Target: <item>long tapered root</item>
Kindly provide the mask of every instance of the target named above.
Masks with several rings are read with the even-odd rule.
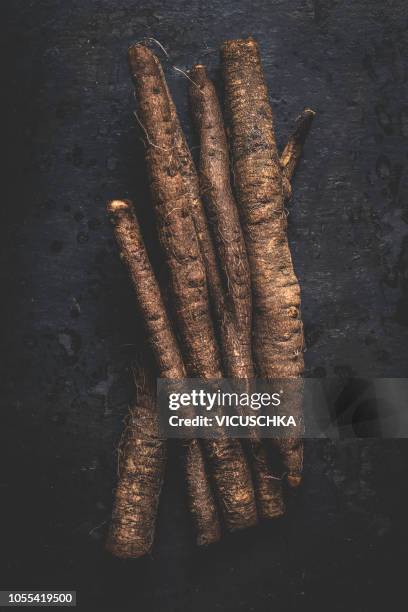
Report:
[[[195,173],[193,164],[160,63],[155,55],[145,46],[138,44],[129,48],[129,65],[134,84],[139,118],[149,136],[146,151],[146,159],[152,198],[155,209],[158,231],[169,273],[170,291],[179,333],[181,337],[186,366],[190,374],[201,376],[203,372],[210,371],[211,376],[221,377],[219,352],[215,339],[213,326],[209,311],[206,272],[200,248],[200,238],[197,234],[193,210],[200,205],[198,179]]]
[[[137,219],[131,202],[127,200],[114,200],[108,203],[108,212],[114,226],[115,237],[118,244],[122,260],[126,267],[134,289],[137,303],[142,314],[147,333],[147,337],[155,359],[158,372],[161,378],[180,380],[186,377],[184,365],[175,336],[172,329],[155,275],[149,260]],[[201,447],[192,440],[186,453],[185,467],[190,506],[198,544],[210,543],[219,539],[221,531],[214,498],[205,470]],[[131,510],[123,502],[116,505],[115,515],[117,523],[122,515],[127,516]],[[135,513],[139,513],[139,499],[133,499]],[[137,469],[137,465],[129,464],[130,473]],[[138,468],[145,469],[142,462]]]
[[[182,343],[188,375],[217,379],[222,377],[220,357],[212,320],[207,281],[208,274],[213,268],[214,257],[211,240],[199,192],[199,181],[159,61],[149,49],[139,44],[129,48],[129,64],[134,83],[139,117],[149,138],[147,144],[146,157],[152,196],[158,222],[158,232],[168,266],[175,320]],[[202,442],[206,452],[211,454],[220,445],[214,454],[224,455],[224,462],[212,461],[215,488],[227,526],[229,522],[228,512],[241,517],[242,527],[253,523],[253,516],[256,512],[254,492],[247,463],[239,442],[228,439],[216,442],[211,448],[207,440]],[[241,488],[238,493],[235,484],[224,475],[240,471]]]
[[[214,85],[208,77],[204,65],[197,65],[191,70],[190,98],[191,108],[200,142],[200,159],[199,170],[201,193],[206,209],[213,235],[222,274],[222,281],[209,283],[221,340],[221,348],[225,372],[228,377],[245,379],[254,377],[251,341],[251,329],[252,303],[249,264],[237,207],[230,184],[230,171],[228,147],[221,111]]]
[[[157,281],[146,250],[139,225],[132,203],[128,200],[114,200],[108,203],[107,210],[114,227],[115,238],[119,248],[121,258],[126,267],[135,293],[137,304],[142,315],[143,321],[146,328],[148,341],[151,347],[157,366],[159,374],[162,378],[176,379],[185,377],[185,369]]]
[[[230,183],[230,166],[227,140],[220,106],[214,85],[208,77],[204,66],[200,64],[193,67],[190,73],[191,83],[189,88],[191,109],[200,142],[200,161],[199,168],[201,192],[211,226],[223,277],[222,285],[211,286],[213,293],[214,309],[218,323],[224,367],[228,377],[239,379],[252,379],[254,375],[251,334],[252,310],[251,280],[247,253],[237,207]],[[282,492],[271,472],[264,447],[261,441],[254,438],[246,446],[252,473],[259,516],[263,518],[272,518],[283,512],[283,501]]]
[[[254,299],[254,350],[258,374],[265,379],[289,379],[301,376],[303,371],[303,328],[300,316],[300,290],[293,266],[287,238],[284,202],[287,195],[282,167],[277,151],[273,125],[273,118],[257,45],[254,39],[226,41],[221,50],[225,85],[227,111],[230,127],[236,189],[249,259]],[[284,465],[301,464],[301,445],[289,447],[279,443]],[[295,413],[301,413],[301,399]]]

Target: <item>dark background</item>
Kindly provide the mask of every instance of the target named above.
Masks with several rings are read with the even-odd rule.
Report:
[[[187,611],[341,610],[368,611],[391,604],[406,573],[407,515],[407,445],[402,441],[358,440],[307,442],[304,484],[289,502],[285,518],[224,540],[208,551],[196,549],[183,500],[183,484],[174,450],[171,454],[154,551],[151,557],[126,563],[109,558],[103,547],[115,480],[116,449],[131,393],[127,367],[140,338],[132,294],[119,260],[105,212],[105,202],[111,197],[133,197],[149,216],[143,164],[143,150],[134,116],[134,102],[126,61],[127,45],[148,36],[157,38],[168,51],[171,63],[184,70],[201,59],[219,83],[218,46],[227,38],[253,35],[259,41],[272,101],[279,144],[283,144],[296,115],[306,105],[318,111],[295,182],[289,217],[291,247],[302,293],[307,349],[305,356],[308,375],[406,377],[408,361],[408,249],[407,152],[408,130],[407,82],[408,10],[405,0],[358,0],[90,1],[1,1],[2,203],[1,316],[3,363],[2,422],[0,578],[0,588],[76,588],[80,609]],[[166,72],[184,125],[188,131],[187,81],[167,63]]]

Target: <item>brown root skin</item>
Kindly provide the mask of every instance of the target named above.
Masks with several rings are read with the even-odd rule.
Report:
[[[175,310],[175,316],[182,341],[185,363],[191,375],[204,376],[203,372],[216,379],[221,376],[219,353],[209,312],[206,272],[201,253],[192,211],[198,197],[198,180],[194,177],[191,156],[184,139],[175,108],[166,84],[161,66],[156,56],[145,46],[138,44],[129,48],[129,61],[138,107],[138,116],[147,136],[146,159],[152,198],[155,209],[159,234],[170,276],[170,289]]]
[[[280,159],[282,167],[289,182],[291,181],[293,177],[302,154],[304,144],[311,127],[314,118],[316,113],[313,110],[306,108],[302,112],[296,119],[296,125],[294,131],[290,136],[286,145],[283,151]]]
[[[142,314],[147,333],[148,340],[154,356],[159,373],[162,378],[176,379],[185,377],[184,365],[166,311],[158,284],[147,254],[140,228],[131,202],[127,200],[114,200],[108,203],[107,210],[114,227],[115,238],[119,248],[121,258],[127,269],[136,297],[138,306]]]
[[[129,412],[127,425],[119,451],[119,481],[116,491],[111,523],[106,545],[107,550],[116,556],[124,558],[136,558],[150,552],[152,549],[159,498],[163,480],[166,455],[166,444],[159,437],[155,400],[155,384],[145,369],[139,369],[137,376],[137,397],[136,402]]]
[[[213,303],[220,331],[224,366],[228,377],[239,378],[250,378],[254,376],[252,358],[251,335],[251,323],[252,303],[249,266],[244,239],[239,219],[237,207],[231,190],[228,148],[221,111],[214,86],[208,77],[204,65],[196,65],[191,71],[190,97],[191,109],[200,141],[200,180],[201,192],[211,227],[224,280],[213,288]]]
[[[221,528],[216,508],[213,499],[213,494],[206,473],[206,468],[202,451],[199,440],[186,440],[185,447],[185,457],[187,476],[187,491],[189,499],[189,506],[193,521],[196,528],[196,541],[198,546],[206,546],[216,542],[221,538]]]
[[[253,39],[228,41],[222,47],[221,51],[233,156],[235,183],[250,265],[254,305],[254,352],[258,374],[265,379],[299,378],[303,372],[303,328],[300,315],[300,290],[293,266],[287,238],[284,202],[287,194],[280,160],[278,156],[273,126],[273,119],[257,44]],[[290,479],[301,477],[298,470],[302,463],[300,446],[292,443],[291,447],[280,446],[284,465]],[[301,403],[294,407],[296,417],[302,410]]]
[[[258,514],[261,519],[272,519],[283,515],[285,511],[285,506],[283,494],[282,477],[275,475],[271,469],[266,448],[263,442],[256,436],[254,436],[245,441],[249,456],[257,502]]]
[[[114,200],[108,203],[108,211],[114,227],[115,236],[120,252],[121,258],[126,267],[134,289],[138,305],[143,317],[149,341],[160,377],[177,380],[185,378],[186,374],[180,351],[169,321],[158,284],[147,254],[137,219],[131,202],[127,200]],[[187,488],[189,495],[189,505],[191,509],[198,543],[211,543],[220,538],[221,530],[214,499],[205,470],[201,447],[193,440],[186,441],[186,470]],[[125,495],[129,488],[123,487],[122,504],[117,504],[116,515],[118,522],[120,511],[127,511]],[[126,477],[126,468],[121,482],[131,477],[135,468],[130,462],[125,465],[130,471],[130,475]],[[138,500],[130,499],[127,504],[130,505]],[[136,504],[135,510],[136,514],[139,509]],[[139,468],[144,469],[142,464]]]
[[[197,545],[204,546],[217,542],[221,537],[221,526],[214,496],[206,470],[203,451],[198,440],[192,439],[184,442],[185,456],[185,466],[188,503],[196,536],[196,541]]]
[[[190,73],[191,83],[189,88],[191,109],[200,143],[200,158],[199,169],[201,193],[210,223],[219,261],[223,275],[223,286],[211,285],[214,308],[218,323],[224,367],[227,377],[241,379],[254,379],[251,336],[252,320],[252,301],[250,272],[244,237],[242,231],[236,203],[230,186],[230,168],[228,146],[221,110],[214,85],[208,77],[204,66],[200,64],[193,67]],[[280,479],[273,477],[269,468],[266,450],[255,434],[252,439],[245,442],[250,460],[259,516],[263,518],[272,518],[283,513],[284,506]]]
[[[271,441],[279,450],[281,454],[286,475],[286,480],[290,487],[294,488],[300,484],[303,467],[303,436],[304,432],[302,408],[304,389],[304,380],[300,377],[296,379],[279,380],[279,387],[283,394],[283,400],[280,407],[280,416],[294,416],[297,423],[297,427],[296,436],[288,437],[284,437]]]
[[[177,324],[188,374],[205,378],[218,378],[222,376],[219,354],[211,318],[207,282],[207,278],[216,272],[216,263],[202,203],[199,194],[198,178],[159,62],[153,53],[142,45],[135,45],[129,49],[129,61],[138,107],[138,116],[147,136],[146,158],[152,196],[158,224],[158,232],[169,269],[171,290]],[[204,440],[205,451],[211,455],[210,459],[217,496],[223,509],[224,520],[228,528],[245,527],[256,522],[256,508],[250,473],[239,440],[217,440],[218,447],[217,452]],[[241,490],[230,479],[230,474],[240,472]]]
[[[254,526],[257,522],[257,512],[249,468],[243,459],[242,448],[238,439],[229,438],[203,440],[209,463],[212,469],[212,474],[218,500],[227,529],[231,532]]]
[[[299,486],[300,485],[302,481],[302,477],[298,475],[296,476],[292,475],[288,475],[287,477],[287,481],[289,485],[291,488],[295,488]]]

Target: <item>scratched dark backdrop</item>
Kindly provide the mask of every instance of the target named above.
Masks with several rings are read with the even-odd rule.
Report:
[[[102,549],[115,479],[115,450],[131,393],[126,367],[141,339],[131,291],[119,261],[105,213],[105,200],[117,196],[133,197],[148,211],[141,141],[133,113],[134,103],[125,54],[130,42],[153,36],[167,49],[172,63],[185,71],[194,61],[203,60],[219,83],[218,48],[223,39],[253,34],[259,41],[273,105],[279,144],[283,143],[298,112],[307,104],[318,112],[295,183],[289,218],[291,247],[302,290],[307,349],[305,356],[309,375],[406,376],[408,361],[408,245],[407,156],[408,129],[407,82],[408,10],[405,0],[245,0],[37,1],[1,1],[2,204],[1,285],[3,376],[1,491],[0,588],[76,588],[81,609],[187,611],[194,610],[257,611],[276,610],[378,610],[393,599],[406,570],[407,448],[405,442],[371,440],[307,443],[304,482],[283,519],[226,539],[208,551],[196,550],[183,501],[182,479],[173,451],[162,501],[155,549],[151,557],[126,563],[113,560]],[[189,131],[185,78],[167,65],[166,72],[185,128]]]

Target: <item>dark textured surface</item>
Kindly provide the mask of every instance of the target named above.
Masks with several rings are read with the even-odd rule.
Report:
[[[291,501],[286,518],[227,539],[208,551],[197,550],[192,543],[176,458],[171,459],[153,557],[123,564],[109,558],[102,546],[115,478],[115,449],[131,392],[126,367],[139,338],[131,292],[119,261],[105,213],[105,201],[112,197],[132,196],[148,212],[142,154],[126,60],[128,43],[152,35],[167,48],[172,63],[185,70],[198,59],[207,63],[213,76],[218,76],[218,45],[226,38],[254,35],[260,43],[274,109],[279,142],[283,144],[294,116],[307,104],[318,112],[296,180],[290,211],[290,240],[301,285],[307,343],[306,362],[309,374],[406,376],[408,361],[408,229],[407,172],[408,108],[406,104],[408,11],[405,0],[280,0],[183,2],[149,1],[2,1],[1,10],[3,195],[2,202],[2,310],[3,390],[1,496],[0,587],[66,587],[77,589],[80,609],[123,609],[172,611],[209,610],[378,610],[394,598],[406,564],[402,553],[407,533],[407,445],[400,441],[308,442],[304,484]],[[184,125],[188,127],[187,81],[168,66],[167,73]]]

